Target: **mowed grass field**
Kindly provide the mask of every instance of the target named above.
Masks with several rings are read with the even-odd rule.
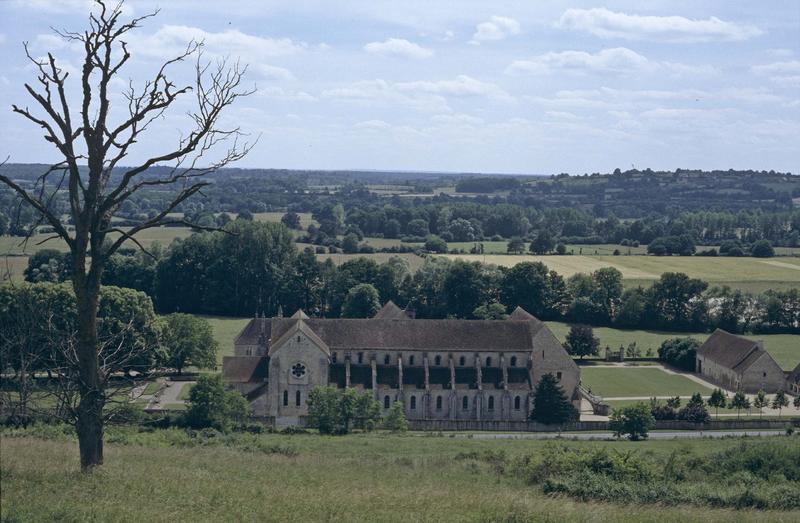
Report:
[[[294,449],[296,456],[219,447],[180,448],[168,446],[107,444],[103,470],[87,476],[78,472],[77,444],[70,441],[4,437],[0,441],[0,510],[4,521],[143,521],[420,522],[547,522],[656,521],[663,522],[798,521],[798,512],[713,509],[702,507],[591,503],[542,494],[540,489],[508,475],[498,475],[487,465],[456,458],[459,454],[489,451],[504,452],[511,456],[534,454],[555,443],[529,440],[487,440],[410,435],[361,434],[335,437],[266,435],[259,437],[278,448]],[[717,440],[674,440],[633,442],[564,442],[560,445],[605,448],[615,451],[651,453],[666,458],[671,452],[705,454],[739,445],[740,439]]]
[[[646,285],[657,279],[665,272],[682,272],[694,278],[700,278],[712,285],[726,285],[752,291],[761,291],[772,288],[800,287],[800,259],[787,257],[768,259],[746,258],[670,257],[638,256],[578,256],[490,255],[444,255],[450,258],[484,262],[509,267],[524,262],[542,262],[550,269],[566,277],[579,273],[589,273],[604,267],[615,267],[622,273],[624,282],[629,286],[640,284]]]
[[[648,348],[652,350],[652,355],[657,357],[657,349],[665,339],[677,337],[693,337],[703,343],[711,333],[694,333],[639,330],[626,330],[603,327],[595,327],[594,332],[600,341],[601,353],[607,345],[613,349],[617,349],[621,346],[627,347],[631,342],[636,342],[644,355]],[[763,341],[766,349],[784,370],[792,370],[800,361],[800,335],[780,334],[772,334],[766,335],[745,335],[751,339]],[[565,341],[570,325],[563,322],[547,321],[547,325],[561,342]]]
[[[214,336],[218,343],[217,361],[220,371],[223,356],[229,356],[234,354],[234,339],[247,324],[251,318],[237,318],[217,316],[199,316],[205,319],[210,323],[213,330]]]
[[[663,396],[688,396],[698,392],[705,396],[711,393],[710,389],[683,376],[668,373],[659,368],[641,367],[621,368],[599,367],[581,367],[581,382],[593,392],[605,397],[640,397]]]
[[[24,281],[24,271],[27,267],[28,263],[28,256],[5,256],[0,253],[0,282],[6,281],[8,280],[18,282]]]
[[[383,253],[361,254],[325,254],[316,254],[318,261],[324,261],[330,258],[333,262],[337,266],[354,259],[364,257],[375,260],[378,263],[383,263],[392,257],[399,257],[403,259],[408,263],[410,271],[414,272],[424,263],[424,259],[412,253]]]
[[[23,238],[7,236],[0,236],[0,256],[7,254],[30,254],[43,249],[56,249],[66,253],[67,245],[60,239],[50,240],[40,246],[36,244],[53,235],[51,234],[36,234],[29,239],[26,246],[19,245]],[[185,238],[194,233],[189,227],[159,227],[141,231],[136,236],[137,240],[147,247],[157,242],[166,248],[175,238]],[[119,237],[119,233],[110,233],[108,237],[113,240]],[[129,240],[125,243],[125,247],[137,247],[134,243]],[[130,229],[123,226],[123,230]]]

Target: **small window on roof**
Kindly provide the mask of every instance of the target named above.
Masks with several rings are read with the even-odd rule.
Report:
[[[512,367],[516,367],[517,363],[517,358],[516,356],[512,356],[510,359],[510,366]]]
[[[434,360],[436,366],[442,365],[441,364],[441,356],[437,355]]]
[[[390,357],[389,355],[385,355],[384,359],[384,363],[385,365],[389,365],[390,363]]]
[[[411,365],[413,366],[415,362],[415,358],[414,355],[411,355],[409,358],[409,365]]]
[[[464,356],[461,356],[459,359],[459,366],[465,366],[466,361]]]

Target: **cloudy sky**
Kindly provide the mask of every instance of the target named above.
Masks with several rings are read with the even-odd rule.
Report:
[[[637,2],[425,1],[211,1],[163,0],[160,14],[129,38],[134,57],[116,85],[121,92],[130,77],[137,86],[151,76],[160,61],[181,50],[191,38],[205,40],[206,57],[234,56],[249,64],[248,83],[257,90],[229,112],[226,124],[234,123],[261,140],[242,165],[251,167],[455,171],[512,173],[605,172],[620,168],[749,168],[800,171],[800,1],[681,0]],[[67,71],[78,69],[78,52],[54,36],[49,26],[78,30],[86,27],[87,0],[0,0],[0,154],[16,162],[52,161],[55,157],[37,129],[10,112],[10,104],[30,105],[22,84],[36,79],[21,44],[27,40],[35,57],[53,50]],[[178,140],[191,101],[188,97],[140,143],[130,162],[157,153]],[[140,16],[160,4],[148,1],[129,1],[126,10]],[[188,81],[190,71],[181,65],[172,71],[176,81]]]

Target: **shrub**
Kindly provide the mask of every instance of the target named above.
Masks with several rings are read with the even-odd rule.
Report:
[[[397,401],[392,404],[383,422],[383,428],[395,432],[406,432],[408,429],[408,422],[405,415],[402,402]]]
[[[695,423],[705,423],[711,420],[711,417],[699,392],[692,395],[692,396],[687,405],[678,412],[678,419]]]
[[[559,424],[577,420],[579,417],[579,413],[575,407],[570,403],[565,393],[558,383],[557,379],[552,374],[548,373],[543,375],[536,387],[534,401],[533,410],[531,414],[531,419],[546,424]]]
[[[234,422],[243,421],[249,414],[249,406],[246,399],[239,392],[226,390],[220,374],[200,376],[195,386],[190,390],[189,408],[185,414],[185,418],[188,425],[195,428],[215,428],[222,431],[228,431]]]
[[[354,389],[350,388],[343,390],[328,386],[330,387],[316,387],[309,393],[308,402],[309,422],[312,427],[316,428],[323,434],[348,434],[353,427],[367,430],[371,430],[380,418],[380,404],[370,397],[369,393],[360,394]]]
[[[695,339],[686,337],[687,338],[673,338],[665,340],[658,349],[659,358],[663,361],[675,367],[685,370],[694,371],[695,369],[696,352],[700,345],[699,341]]]
[[[648,433],[655,425],[655,420],[648,405],[643,402],[633,405],[614,410],[610,418],[610,427],[617,437],[627,435],[628,439],[635,441],[648,437]]]

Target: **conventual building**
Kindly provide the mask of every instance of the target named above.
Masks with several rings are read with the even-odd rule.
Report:
[[[350,387],[373,395],[386,412],[394,402],[402,402],[408,419],[453,420],[525,420],[531,411],[534,388],[543,375],[551,373],[558,379],[567,396],[578,407],[580,374],[577,366],[545,324],[519,307],[507,320],[440,320],[417,319],[390,301],[371,319],[339,319],[309,318],[302,310],[289,317],[253,318],[235,340],[235,355],[223,358],[223,379],[249,398],[254,414],[272,421],[277,426],[304,425],[309,391],[318,386]]]

